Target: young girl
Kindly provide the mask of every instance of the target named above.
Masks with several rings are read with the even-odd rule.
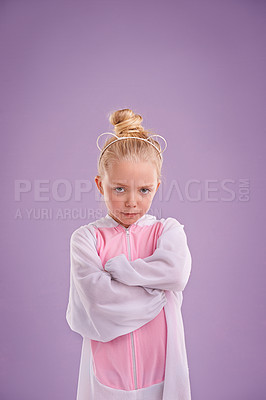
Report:
[[[106,216],[78,228],[72,234],[70,242],[71,267],[69,300],[66,315],[67,322],[72,330],[82,335],[83,339],[77,395],[77,400],[191,400],[189,376],[183,324],[181,312],[182,294],[190,275],[192,258],[188,246],[184,226],[174,218],[159,219],[147,213],[161,181],[162,151],[159,142],[153,139],[151,135],[141,126],[142,117],[127,109],[122,109],[111,114],[110,121],[114,126],[115,134],[111,133],[100,153],[98,164],[98,174],[95,179],[97,187],[103,196],[108,212]]]

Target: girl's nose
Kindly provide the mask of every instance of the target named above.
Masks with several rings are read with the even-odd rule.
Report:
[[[129,195],[127,198],[125,203],[127,207],[136,207],[136,196],[133,192],[133,194]]]

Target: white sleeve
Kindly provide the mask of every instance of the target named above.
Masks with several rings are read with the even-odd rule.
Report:
[[[96,240],[94,228],[89,226],[85,227],[83,226],[74,231],[70,240],[70,257],[71,261],[70,276],[70,285],[69,300],[66,313],[66,319],[71,329],[76,332],[91,339],[106,342],[139,328],[156,317],[167,302],[167,299],[163,290],[153,290],[140,287],[133,287],[113,280],[108,272],[103,269],[102,263],[96,249]]]
[[[139,258],[133,261],[129,261],[123,253],[108,260],[105,265],[105,270],[109,272],[115,280],[125,284],[134,286],[139,285],[144,287],[167,290],[174,291],[183,291],[188,281],[191,270],[192,257],[187,242],[187,238],[184,229],[184,225],[180,224],[176,219],[168,217],[164,222],[164,226],[162,234],[158,239],[156,248],[153,254],[143,259]]]

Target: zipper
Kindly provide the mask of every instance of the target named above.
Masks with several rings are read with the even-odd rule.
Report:
[[[130,333],[131,337],[132,357],[133,361],[133,369],[134,381],[135,389],[137,389],[137,382],[136,365],[136,358],[135,349],[133,332]],[[131,261],[131,256],[130,241],[129,234],[130,236],[129,228],[131,227],[125,228],[126,230],[127,247],[128,249],[129,261]]]

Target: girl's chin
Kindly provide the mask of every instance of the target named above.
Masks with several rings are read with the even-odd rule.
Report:
[[[118,216],[112,213],[109,213],[112,217],[115,220],[119,223],[123,225],[129,224],[128,225],[128,226],[140,218],[142,214],[140,213],[127,213],[119,212]]]

